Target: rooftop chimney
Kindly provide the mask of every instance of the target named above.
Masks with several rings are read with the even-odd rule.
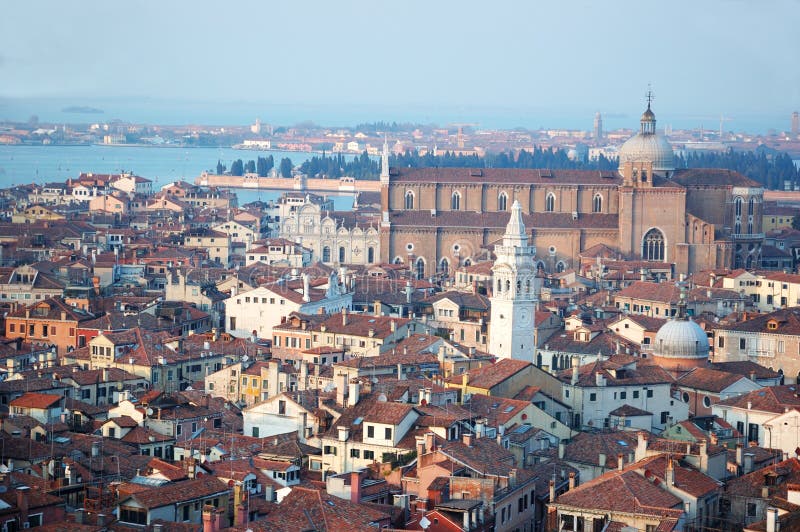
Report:
[[[571,359],[572,370],[571,381],[571,385],[576,385],[578,381],[579,376],[579,372],[580,360],[578,356],[572,356]]]
[[[774,507],[768,507],[766,510],[766,532],[778,532],[779,528],[778,509]]]
[[[674,487],[674,466],[671,457],[667,457],[667,462],[665,476],[665,482],[668,487]]]
[[[617,456],[617,466],[619,471],[622,471],[624,467],[624,456],[621,452]]]
[[[472,447],[473,445],[473,435],[466,432],[463,436],[463,443],[468,447]]]
[[[574,472],[570,472],[569,475],[569,482],[568,487],[569,485],[569,490],[571,490],[575,488],[575,474]]]
[[[351,471],[351,502],[356,503],[360,503],[362,495],[362,486],[361,471]]]
[[[551,503],[555,501],[555,481],[551,479],[549,482],[549,502],[552,502]]]

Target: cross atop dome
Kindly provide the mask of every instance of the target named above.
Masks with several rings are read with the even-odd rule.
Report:
[[[646,94],[647,108],[643,114],[640,121],[641,123],[641,135],[651,135],[655,134],[656,128],[656,119],[654,114],[651,109],[651,104],[654,99],[653,91],[648,86],[648,90]]]

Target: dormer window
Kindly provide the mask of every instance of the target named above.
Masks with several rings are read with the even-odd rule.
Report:
[[[778,325],[777,321],[773,320],[769,320],[767,324],[767,328],[770,330],[776,330],[778,326]]]

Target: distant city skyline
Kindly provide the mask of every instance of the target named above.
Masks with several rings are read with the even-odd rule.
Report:
[[[662,125],[718,127],[721,114],[731,118],[725,128],[747,131],[749,123],[789,131],[791,112],[800,109],[800,71],[795,67],[800,51],[792,26],[800,17],[800,2],[791,0],[763,3],[716,0],[699,4],[686,1],[652,4],[631,1],[555,3],[508,2],[491,6],[476,2],[410,2],[401,9],[370,1],[269,3],[237,2],[223,6],[206,2],[63,3],[49,1],[8,4],[0,24],[0,119],[20,119],[21,114],[51,105],[53,113],[41,113],[44,120],[63,120],[59,106],[115,102],[103,115],[74,115],[74,121],[122,119],[127,108],[140,120],[157,122],[160,107],[167,122],[185,114],[186,122],[234,122],[246,117],[278,122],[258,110],[297,120],[309,119],[344,125],[366,120],[433,121],[469,119],[511,126],[581,127],[590,131],[595,111],[602,111],[605,128],[634,127],[649,83],[656,94],[654,107]],[[564,116],[567,124],[554,123],[557,116]]]

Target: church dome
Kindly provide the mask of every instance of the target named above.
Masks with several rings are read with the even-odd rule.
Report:
[[[619,165],[621,169],[626,162],[653,162],[653,172],[672,172],[675,168],[675,163],[673,150],[671,145],[663,135],[657,133],[653,134],[644,134],[640,133],[625,142],[619,150]]]
[[[653,358],[680,359],[686,360],[690,359],[706,361],[708,357],[709,349],[708,338],[704,330],[696,323],[689,319],[674,319],[665,323],[656,333]]]
[[[671,145],[664,135],[660,134],[656,131],[656,121],[655,116],[649,105],[641,118],[641,129],[639,133],[625,142],[619,150],[619,165],[620,171],[628,161],[633,163],[642,162],[652,162],[654,172],[672,172],[675,168],[674,152]]]

